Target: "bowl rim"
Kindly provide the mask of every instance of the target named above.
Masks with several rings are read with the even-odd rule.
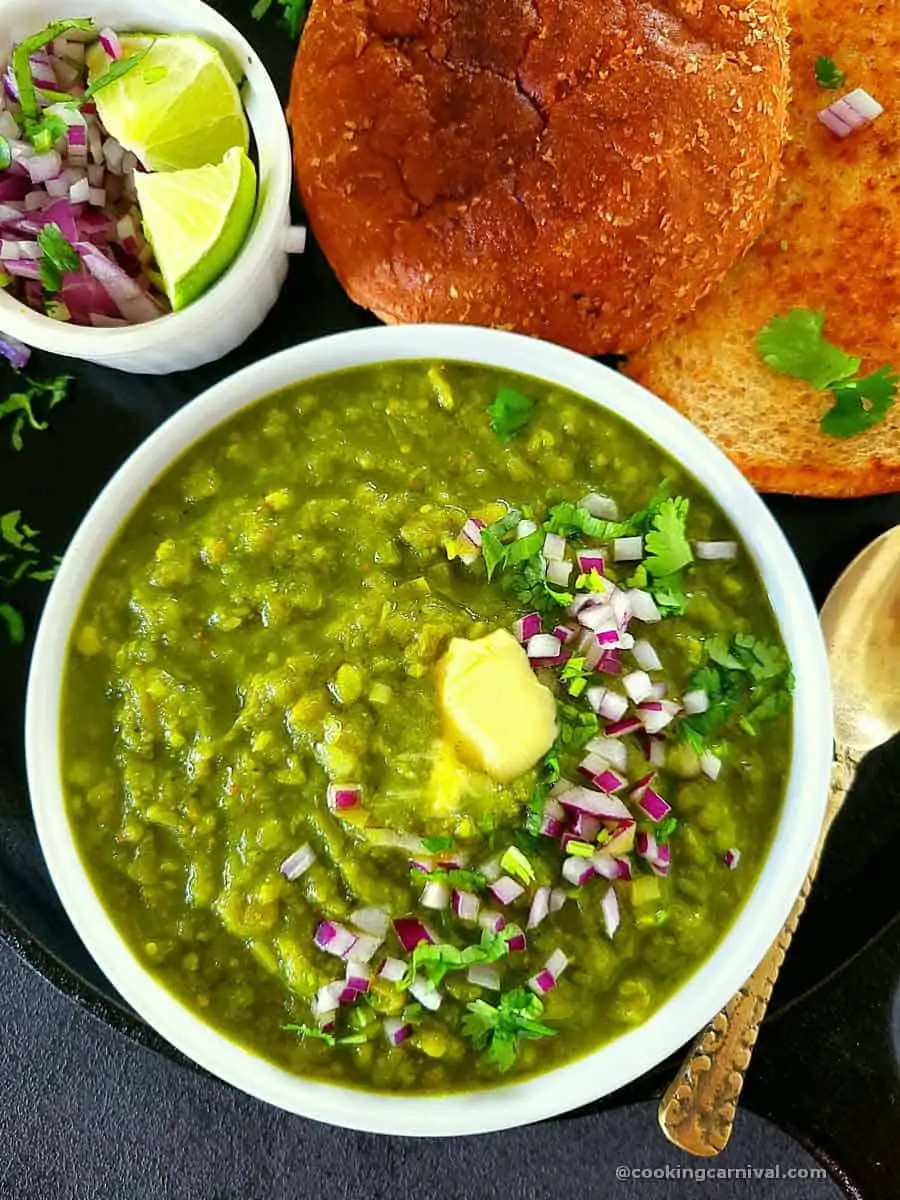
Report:
[[[32,347],[69,357],[85,357],[99,353],[111,355],[110,366],[130,354],[164,347],[174,337],[200,340],[252,283],[260,261],[279,251],[287,255],[284,229],[288,226],[290,198],[293,184],[290,139],[277,89],[259,54],[234,24],[202,0],[157,0],[156,8],[142,0],[94,0],[92,14],[99,28],[108,21],[120,30],[141,30],[145,13],[155,33],[196,33],[241,66],[250,92],[241,91],[245,115],[256,142],[258,157],[258,194],[253,223],[240,251],[225,273],[202,295],[184,309],[141,324],[112,327],[88,327],[56,321],[18,301],[0,289],[0,330]],[[15,13],[39,8],[33,20],[39,28],[41,8],[47,21],[82,14],[82,0],[6,0],[5,25],[23,23]],[[5,62],[4,34],[0,32],[0,62]],[[178,18],[168,15],[178,9]]]
[[[77,932],[114,987],[143,1018],[187,1057],[239,1089],[299,1115],[360,1131],[417,1136],[450,1136],[495,1131],[549,1117],[600,1099],[649,1071],[690,1039],[745,982],[777,935],[802,885],[823,823],[832,756],[832,716],[828,667],[816,610],[797,560],[772,515],[736,467],[685,418],[627,377],[569,350],[512,333],[474,327],[429,325],[369,328],[333,335],[290,348],[244,369],[213,386],[160,426],[123,464],[94,503],[73,538],[47,600],[32,659],[26,706],[26,760],[32,806],[42,850],[54,885]],[[579,1059],[527,1080],[473,1091],[434,1096],[375,1093],[296,1076],[241,1047],[194,1016],[143,967],[115,929],[81,863],[62,797],[59,736],[63,669],[71,633],[97,565],[151,485],[194,444],[239,411],[274,392],[330,372],[382,362],[424,359],[467,362],[509,369],[578,392],[630,422],[684,466],[707,489],[733,523],[764,581],[796,674],[792,760],[782,812],[759,877],[727,932],[706,961],[641,1025]]]

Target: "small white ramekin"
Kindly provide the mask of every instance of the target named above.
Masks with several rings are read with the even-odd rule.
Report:
[[[168,33],[193,33],[219,48],[232,69],[247,78],[242,94],[255,141],[259,176],[259,201],[253,226],[242,251],[226,274],[204,295],[184,310],[135,326],[94,329],[55,321],[26,307],[0,289],[0,330],[32,347],[134,373],[163,374],[190,369],[222,357],[241,344],[259,327],[276,301],[287,275],[292,173],[290,142],[282,106],[271,78],[256,52],[238,30],[201,0],[66,0],[0,0],[0,64],[8,61],[11,45],[58,19],[91,16],[99,28],[108,25],[119,30]]]
[[[804,879],[823,821],[832,753],[832,718],[828,668],[816,611],[796,559],[770,512],[733,464],[680,414],[629,379],[580,355],[535,339],[477,327],[425,325],[370,328],[316,340],[267,358],[219,383],[163,424],[121,468],[91,509],[69,547],[46,604],[33,658],[27,698],[26,745],[30,794],[42,850],[56,888],[75,929],[106,976],[137,1012],[185,1055],[240,1089],[298,1114],[343,1126],[380,1133],[438,1136],[485,1132],[528,1123],[589,1103],[639,1077],[684,1044],[746,981],[780,930]],[[770,599],[796,674],[792,757],[784,803],[760,876],[734,922],[708,959],[644,1024],[592,1052],[536,1078],[444,1096],[371,1093],[296,1076],[252,1053],[205,1023],[165,989],[131,951],[97,895],[80,857],[64,800],[59,738],[65,669],[71,636],[88,588],[111,543],[148,490],[189,447],[256,399],[326,373],[362,365],[424,358],[474,363],[513,370],[577,392],[637,426],[688,470],[710,492],[737,530]]]

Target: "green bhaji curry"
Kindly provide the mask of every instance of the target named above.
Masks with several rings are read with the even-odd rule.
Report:
[[[194,446],[140,502],[101,565],[76,624],[65,687],[63,743],[67,806],[86,867],[113,921],[140,961],[191,1011],[245,1046],[295,1072],[367,1088],[443,1092],[535,1074],[576,1058],[644,1021],[711,954],[754,884],[780,810],[791,751],[791,672],[763,585],[715,501],[640,432],[585,399],[532,379],[471,365],[410,362],[361,368],[309,381],[248,408]]]

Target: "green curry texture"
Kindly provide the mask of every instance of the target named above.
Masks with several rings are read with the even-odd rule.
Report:
[[[391,834],[452,835],[473,866],[522,838],[522,808],[533,788],[534,772],[506,787],[458,769],[442,752],[432,669],[452,636],[476,637],[519,616],[502,590],[486,581],[482,564],[449,563],[445,547],[469,514],[501,501],[532,507],[537,520],[551,504],[597,490],[615,496],[623,512],[641,507],[666,474],[691,502],[690,537],[728,539],[734,533],[712,499],[640,432],[584,399],[542,383],[475,366],[403,363],[363,368],[317,379],[258,403],[215,431],[185,455],[137,506],[96,575],[75,628],[66,678],[62,736],[66,803],[84,863],[112,919],[140,961],[195,1014],[247,1047],[293,1071],[369,1088],[439,1092],[498,1082],[497,1070],[471,1047],[460,1030],[467,1001],[495,998],[457,974],[446,976],[442,1009],[419,1015],[411,1039],[393,1048],[380,1031],[380,1015],[401,1013],[405,999],[392,984],[380,983],[342,1018],[342,1032],[373,1032],[364,1044],[329,1047],[282,1029],[286,1023],[308,1023],[315,990],[343,974],[343,965],[312,945],[320,919],[347,921],[353,908],[380,905],[396,916],[416,912],[421,885],[411,882],[407,853],[382,843]],[[612,941],[604,933],[599,890],[570,888],[575,899],[528,935],[528,951],[500,962],[505,988],[520,986],[560,946],[571,963],[545,1002],[544,1020],[557,1036],[523,1043],[507,1079],[540,1072],[582,1055],[647,1018],[711,953],[752,888],[779,811],[790,758],[790,714],[756,738],[737,732],[718,782],[685,777],[674,749],[658,785],[680,819],[658,905],[643,914],[622,897],[622,924]],[[688,614],[653,627],[653,642],[675,687],[686,687],[708,634],[747,631],[780,641],[765,592],[745,553],[734,563],[697,563],[691,571]],[[510,384],[538,401],[531,423],[504,444],[490,430],[487,409],[498,388]],[[363,786],[362,810],[338,817],[326,809],[327,783],[353,779]],[[541,883],[558,883],[559,846],[541,838],[527,849]],[[290,883],[278,872],[282,860],[309,841],[318,860],[303,878]],[[478,939],[448,912],[426,914],[441,939],[463,945]],[[739,869],[725,869],[723,851],[741,849]],[[391,933],[384,952],[401,955]],[[528,909],[512,907],[523,927]]]

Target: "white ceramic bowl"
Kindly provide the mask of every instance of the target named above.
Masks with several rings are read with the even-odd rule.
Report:
[[[43,851],[57,890],[78,933],[106,975],[128,1002],[180,1051],[228,1082],[275,1105],[319,1120],[368,1131],[415,1135],[454,1135],[500,1129],[529,1122],[588,1103],[640,1076],[687,1041],[745,981],[777,934],[801,886],[823,819],[832,748],[829,676],[816,612],[797,562],[772,516],[735,467],[688,421],[627,378],[570,351],[509,333],[456,326],[402,326],[349,332],[299,346],[258,363],[215,386],[160,427],[123,466],[94,505],[71,544],[49,596],[34,654],[27,701],[27,763],[33,808]],[[77,852],[63,800],[59,750],[61,683],[71,631],[87,588],[108,545],[149,488],[187,448],[248,403],[308,378],[362,364],[421,358],[467,361],[514,369],[583,394],[644,429],[708,489],[737,528],[765,583],[796,672],[793,760],[782,815],[760,879],[730,931],[707,962],[645,1024],[583,1058],[532,1080],[466,1094],[438,1097],[375,1095],[296,1077],[246,1051],[199,1020],[156,982],[127,948],[94,891]]]
[[[292,173],[290,142],[281,103],[268,73],[253,48],[231,24],[201,0],[45,0],[0,0],[0,64],[8,61],[11,45],[60,18],[92,16],[99,29],[106,24],[119,30],[195,33],[217,47],[235,71],[247,76],[243,99],[256,144],[259,179],[259,199],[254,224],[241,252],[227,273],[207,292],[185,310],[141,325],[111,328],[86,328],[55,321],[28,308],[0,289],[0,330],[33,347],[134,373],[163,374],[189,369],[222,357],[241,344],[260,325],[274,305],[287,274]]]

